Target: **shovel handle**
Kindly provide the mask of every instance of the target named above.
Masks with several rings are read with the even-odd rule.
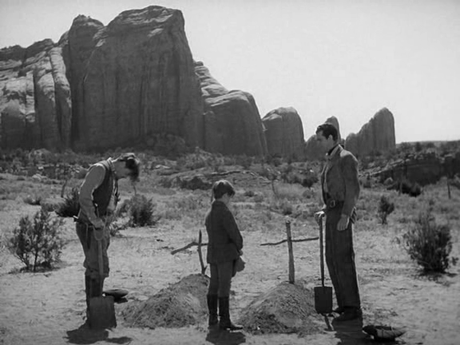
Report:
[[[323,221],[321,216],[318,223],[319,225],[319,229],[320,249],[320,262],[321,278],[322,286],[324,289],[324,262],[323,243]]]
[[[102,293],[103,283],[103,264],[102,245],[102,240],[97,240],[98,246],[98,264],[99,268],[100,284],[100,289]]]

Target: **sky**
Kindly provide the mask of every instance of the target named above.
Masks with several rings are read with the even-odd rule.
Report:
[[[394,114],[396,143],[433,140],[460,140],[460,1],[454,0],[201,0],[165,0],[161,1],[129,0],[0,0],[0,48],[15,45],[27,46],[49,37],[55,42],[70,28],[74,18],[82,14],[107,24],[123,11],[157,5],[181,10],[185,19],[185,31],[194,59],[203,62],[214,78],[228,90],[242,90],[253,94],[261,116],[279,107],[294,107],[302,118],[305,140],[315,133],[315,127],[333,115],[338,118],[342,137],[358,132],[380,109],[386,107]]]

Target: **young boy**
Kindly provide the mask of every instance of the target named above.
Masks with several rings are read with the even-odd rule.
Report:
[[[231,284],[231,280],[234,275],[234,262],[242,255],[243,239],[233,216],[228,207],[235,191],[231,183],[226,180],[219,180],[213,184],[212,191],[214,200],[208,213],[205,220],[206,229],[208,234],[208,240],[207,261],[210,265],[211,277],[208,290],[207,301],[209,313],[209,327],[218,324],[217,311],[218,306],[220,319],[219,327],[223,329],[238,330],[243,328],[241,326],[233,324],[230,319],[229,308],[229,297]]]

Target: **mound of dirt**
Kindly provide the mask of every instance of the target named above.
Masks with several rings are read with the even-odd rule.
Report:
[[[132,327],[147,327],[153,329],[157,327],[174,328],[196,324],[204,320],[207,315],[207,306],[206,297],[209,278],[200,274],[193,274],[183,278],[178,282],[166,288],[161,290],[155,295],[151,297],[145,302],[138,302],[130,303],[123,309],[121,313],[128,325]]]
[[[243,310],[239,323],[244,325],[245,330],[254,334],[279,333],[297,333],[305,335],[318,333],[325,326],[321,322],[321,318],[316,312],[314,305],[314,293],[304,286],[303,282],[301,281],[294,284],[284,282],[255,299],[248,307]]]

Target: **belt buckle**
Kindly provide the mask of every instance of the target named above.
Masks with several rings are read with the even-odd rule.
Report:
[[[334,208],[336,205],[336,201],[333,199],[329,201],[329,206],[330,208]]]

